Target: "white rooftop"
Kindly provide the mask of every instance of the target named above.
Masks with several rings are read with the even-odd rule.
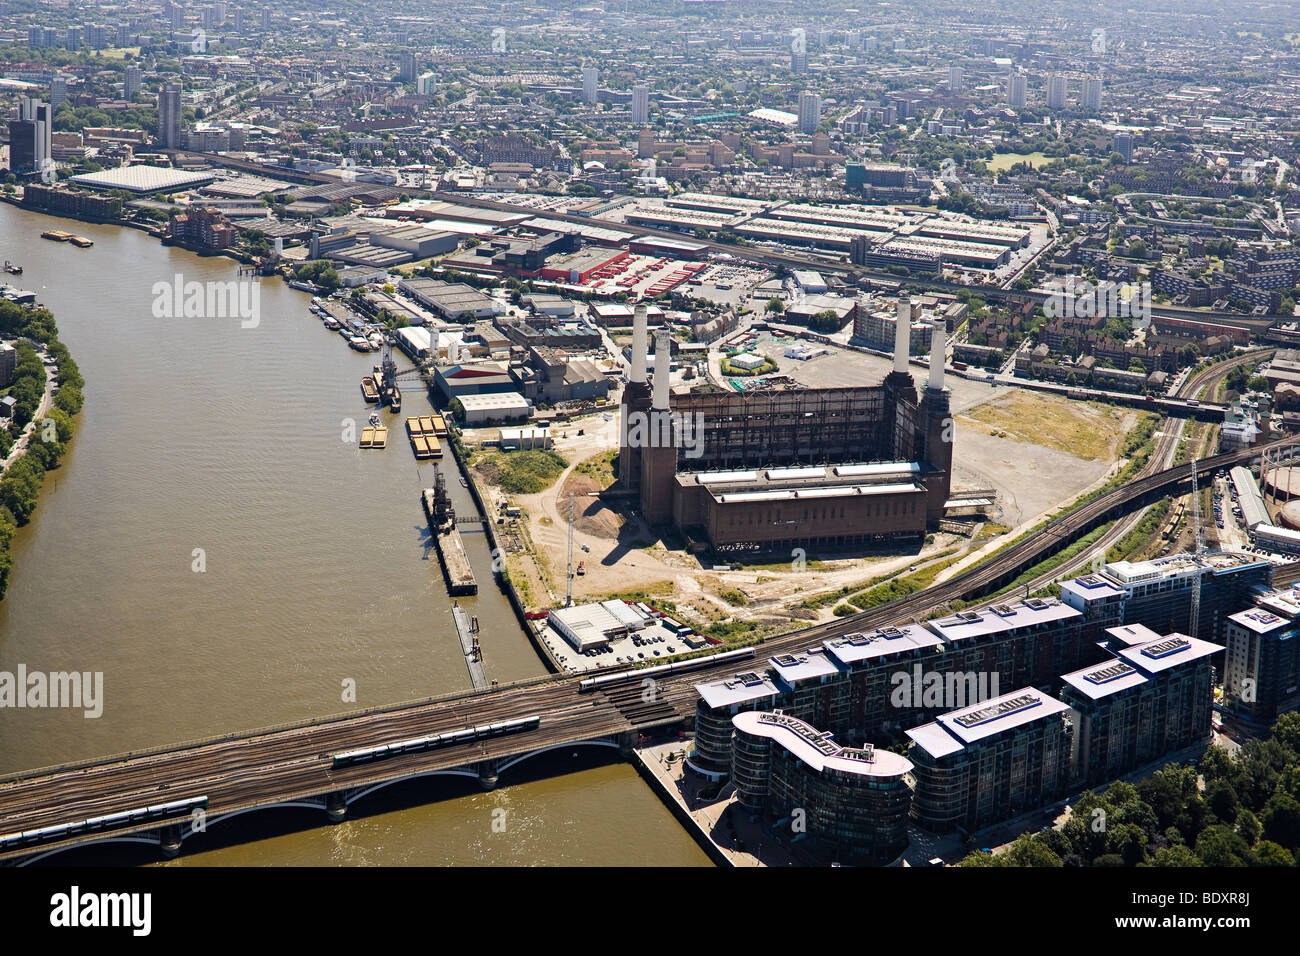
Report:
[[[1161,635],[1147,626],[1140,623],[1129,625],[1116,626],[1106,629],[1106,633],[1126,645],[1131,646],[1159,639]]]
[[[781,691],[765,672],[750,671],[737,674],[732,677],[695,685],[696,690],[709,708],[713,708],[749,702],[775,696]]]
[[[1049,598],[1031,598],[1014,604],[996,604],[980,610],[963,610],[952,616],[930,622],[930,628],[950,642],[1073,618],[1082,618],[1081,612],[1057,600]]]
[[[1062,676],[1064,681],[1089,698],[1096,700],[1112,695],[1120,691],[1148,682],[1148,677],[1130,663],[1116,659],[1112,659]]]
[[[772,739],[811,768],[820,772],[829,769],[857,775],[879,777],[899,777],[912,771],[913,765],[903,756],[868,745],[862,748],[845,748],[834,742],[829,732],[821,732],[802,721],[779,712],[758,712],[752,711],[739,714],[732,718],[733,726],[739,731]]]
[[[989,737],[1038,720],[1052,717],[1069,709],[1068,705],[1031,687],[1026,687],[987,701],[941,715],[932,723],[905,732],[908,736],[934,756],[941,757]]]
[[[922,648],[942,646],[943,640],[927,628],[917,623],[898,626],[886,626],[867,632],[853,632],[825,641],[823,645],[831,655],[845,665],[901,652],[917,650]]]
[[[1178,633],[1172,633],[1152,642],[1119,651],[1119,656],[1149,674],[1155,674],[1173,667],[1202,658],[1223,650],[1222,646]]]
[[[163,167],[144,165],[134,165],[73,176],[70,181],[80,185],[106,189],[118,188],[134,192],[149,192],[190,188],[213,182],[213,174],[201,172],[197,173]]]
[[[839,673],[839,668],[819,647],[795,654],[781,654],[768,660],[780,680],[791,686],[803,681],[811,680]]]

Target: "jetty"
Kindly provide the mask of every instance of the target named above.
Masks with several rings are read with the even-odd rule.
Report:
[[[460,533],[457,527],[455,513],[446,490],[444,476],[435,464],[435,486],[422,491],[422,505],[442,567],[450,596],[472,595],[477,593],[477,584],[464,549]]]
[[[478,639],[478,619],[469,615],[457,602],[453,602],[452,615],[473,686],[477,690],[487,689],[489,684],[484,671],[481,650]]]

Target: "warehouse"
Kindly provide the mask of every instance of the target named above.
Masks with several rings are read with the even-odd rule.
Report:
[[[532,416],[532,407],[524,397],[516,392],[504,392],[492,394],[471,394],[461,395],[456,399],[463,410],[462,423],[464,427],[471,428],[497,424],[527,421]]]
[[[169,192],[192,189],[213,183],[214,175],[210,172],[192,172],[150,165],[134,165],[69,177],[69,181],[77,185],[98,189],[119,189],[139,195],[144,195],[162,191]]]
[[[455,233],[430,229],[416,224],[392,229],[375,230],[370,236],[370,244],[400,250],[409,254],[415,259],[422,259],[444,254],[455,250],[459,246],[460,237]]]
[[[510,392],[515,388],[504,362],[485,361],[473,363],[461,363],[435,369],[435,385],[441,394],[448,399],[470,395],[479,395]]]
[[[447,321],[460,322],[481,318],[490,318],[497,314],[497,307],[493,300],[467,285],[449,283],[434,279],[415,278],[403,280],[398,287],[401,292],[412,297],[421,305]]]

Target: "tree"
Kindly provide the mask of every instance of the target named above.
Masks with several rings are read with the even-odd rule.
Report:
[[[1188,848],[1181,843],[1163,848],[1156,853],[1151,864],[1157,867],[1179,867],[1202,866],[1200,859]]]
[[[1236,793],[1231,784],[1224,780],[1220,780],[1207,784],[1204,797],[1206,804],[1218,820],[1226,823],[1235,821],[1241,809],[1240,802]]]
[[[1058,867],[1062,865],[1061,857],[1044,843],[1030,834],[1022,834],[1011,845],[1003,856],[1002,865],[1021,867]]]
[[[43,466],[31,455],[23,455],[10,466],[3,479],[0,479],[0,502],[14,517],[18,524],[25,524],[35,509],[40,488],[44,475]]]
[[[1265,805],[1262,815],[1263,834],[1268,840],[1289,848],[1300,846],[1300,802],[1286,792],[1280,792],[1273,795]]]
[[[777,297],[773,297],[768,303],[766,309],[767,313],[779,315],[784,313],[785,309],[783,301]]]
[[[1259,843],[1255,851],[1257,861],[1260,866],[1273,867],[1295,867],[1295,857],[1287,849],[1272,841],[1264,840]]]
[[[1202,831],[1195,844],[1195,854],[1203,865],[1218,867],[1239,867],[1249,865],[1250,849],[1243,839],[1227,826],[1213,825]]]
[[[1251,391],[1265,392],[1272,393],[1272,386],[1269,379],[1265,376],[1261,375],[1250,376],[1246,384],[1247,389]]]
[[[1252,846],[1258,841],[1262,831],[1262,827],[1257,817],[1247,809],[1242,808],[1236,817],[1235,826],[1236,831],[1248,845]]]

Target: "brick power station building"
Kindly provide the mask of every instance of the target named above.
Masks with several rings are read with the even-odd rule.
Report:
[[[642,512],[650,525],[671,525],[695,541],[706,541],[715,549],[854,544],[892,536],[922,535],[942,519],[951,484],[952,438],[948,392],[943,385],[946,330],[934,329],[928,385],[919,395],[908,368],[911,301],[905,296],[899,297],[894,369],[879,386],[796,389],[761,392],[670,394],[668,371],[671,342],[665,329],[657,334],[653,393],[647,381],[648,324],[645,306],[639,305],[635,313],[631,368],[621,410],[620,481],[638,495]]]

